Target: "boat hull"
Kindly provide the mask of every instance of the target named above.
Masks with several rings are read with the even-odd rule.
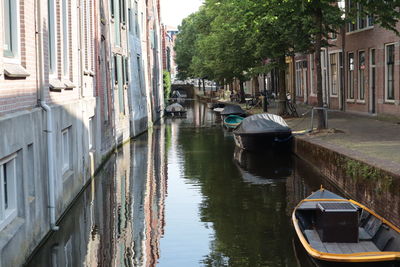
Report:
[[[234,131],[234,136],[235,144],[239,147],[245,150],[252,151],[263,151],[271,149],[287,150],[291,149],[292,139],[292,135],[290,130],[286,132],[280,132],[258,133],[254,134],[246,133],[235,133]]]

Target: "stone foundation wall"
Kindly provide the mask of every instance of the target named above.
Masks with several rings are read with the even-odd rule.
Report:
[[[324,146],[312,143],[306,140],[299,138],[295,138],[294,147],[294,153],[299,157],[312,165],[324,176],[331,182],[338,186],[345,195],[365,205],[373,210],[396,225],[400,227],[400,176],[354,158],[344,155]]]

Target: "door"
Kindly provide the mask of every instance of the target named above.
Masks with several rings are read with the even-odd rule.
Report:
[[[375,114],[376,112],[376,66],[375,49],[371,49],[370,52],[370,113]]]

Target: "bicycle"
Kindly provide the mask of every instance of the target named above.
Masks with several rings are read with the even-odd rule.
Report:
[[[290,94],[289,93],[286,97],[286,105],[288,110],[286,115],[288,115],[294,117],[299,117],[296,107],[291,98]]]

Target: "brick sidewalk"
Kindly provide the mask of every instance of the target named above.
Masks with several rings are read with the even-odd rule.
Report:
[[[360,115],[336,111],[328,111],[328,124],[330,130],[325,131],[321,133],[314,133],[298,136],[298,138],[302,138],[310,142],[318,144],[335,151],[365,162],[371,165],[391,172],[400,175],[400,126],[399,122],[391,122],[378,120],[372,116]],[[300,118],[289,118],[285,120],[294,131],[301,130],[310,129],[311,123],[311,113],[308,113]],[[307,111],[308,107],[299,107],[299,114]],[[314,128],[318,124],[314,118]]]

